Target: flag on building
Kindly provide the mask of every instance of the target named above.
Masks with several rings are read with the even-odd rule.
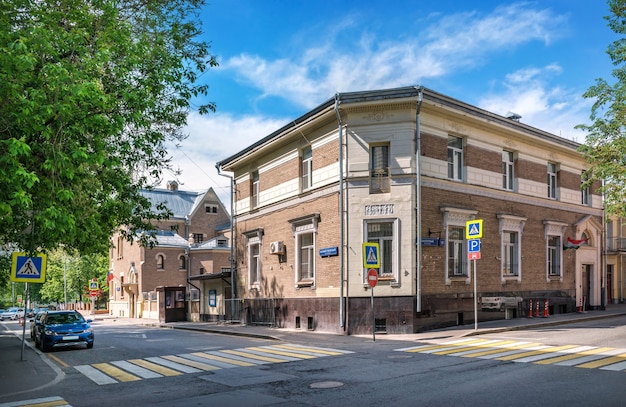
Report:
[[[565,241],[564,248],[565,250],[570,249],[572,249],[576,250],[577,249],[581,246],[586,245],[589,239],[587,238],[578,240],[572,239],[568,237],[566,243]]]
[[[114,276],[112,272],[109,271],[107,274],[107,283],[109,283],[112,279],[113,281]]]

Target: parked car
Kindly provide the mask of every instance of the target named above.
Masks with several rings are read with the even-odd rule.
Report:
[[[481,299],[481,310],[490,310],[503,311],[507,308],[517,308],[519,303],[523,301],[522,297],[511,295],[497,295],[483,296]]]
[[[46,310],[38,312],[30,321],[30,333],[31,339],[35,341],[37,330],[37,324],[40,324],[42,316],[46,313],[47,309]]]
[[[90,323],[93,320],[85,320],[79,312],[75,311],[47,311],[35,325],[35,343],[42,351],[46,352],[51,350],[55,347],[71,346],[84,344],[88,348],[92,348],[94,344],[94,333]]]
[[[32,319],[39,313],[41,312],[42,313],[49,310],[49,308],[47,307],[39,307],[31,310],[31,312],[27,314],[28,317]]]
[[[0,321],[4,321],[5,319],[14,320],[24,316],[24,308],[12,307],[5,311],[1,314],[0,315]]]

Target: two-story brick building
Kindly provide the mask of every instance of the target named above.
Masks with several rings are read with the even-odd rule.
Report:
[[[371,333],[373,318],[378,331],[408,333],[445,325],[468,323],[474,320],[474,264],[477,272],[477,297],[501,297],[518,299],[505,314],[510,317],[526,314],[531,298],[543,308],[547,298],[551,313],[573,312],[584,297],[590,307],[602,306],[602,203],[594,188],[581,190],[582,174],[586,165],[576,143],[521,123],[518,115],[501,116],[421,87],[400,88],[339,94],[252,145],[217,164],[219,170],[233,173],[234,239],[238,292],[246,305],[244,318],[251,322],[264,322],[286,327],[350,333]],[[366,277],[369,266],[363,257],[363,243],[377,243],[379,265],[372,317],[371,292]],[[470,261],[465,227],[470,220],[483,220],[479,260]],[[478,319],[504,318],[504,313],[479,308]],[[587,242],[578,249],[566,250],[568,238]]]
[[[152,248],[141,246],[137,240],[129,242],[117,234],[113,236],[110,254],[109,287],[109,312],[116,317],[159,318],[159,306],[172,308],[177,307],[183,309],[187,320],[212,320],[224,315],[224,298],[231,298],[230,267],[231,251],[227,234],[222,231],[229,230],[230,216],[212,188],[201,192],[180,191],[175,182],[169,182],[167,189],[144,190],[140,192],[149,199],[153,205],[163,204],[173,212],[169,219],[157,223],[156,246]],[[166,286],[172,290],[163,291]]]

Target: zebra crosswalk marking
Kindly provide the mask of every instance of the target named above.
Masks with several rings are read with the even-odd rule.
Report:
[[[133,359],[128,361],[134,364],[156,372],[164,376],[170,376],[168,377],[182,375],[183,373],[155,363],[142,359]]]
[[[16,401],[17,402],[0,403],[0,407],[62,407],[72,407],[69,403],[62,398],[57,396],[48,397],[35,399]]]
[[[530,356],[552,352],[557,352],[558,350],[571,348],[571,345],[562,347],[557,347],[545,345],[543,346],[537,346],[536,349],[524,352],[495,358],[495,359],[500,360],[506,361],[519,359],[524,358]]]
[[[260,355],[250,352],[246,352],[239,350],[224,350],[220,352],[222,352],[234,355],[238,355],[247,358],[255,359],[267,362],[274,363],[278,363],[287,362],[288,360],[280,358],[276,358],[268,357]]]
[[[136,376],[126,372],[119,368],[107,363],[99,363],[90,365],[97,369],[119,381],[124,382],[137,381],[142,379]]]
[[[513,343],[513,341],[498,341],[494,340],[492,341],[488,341],[483,344],[476,345],[470,346],[466,346],[460,347],[456,349],[450,349],[441,351],[433,352],[433,354],[440,355],[452,354],[456,355],[460,353],[464,353],[468,351],[476,351],[477,348],[482,349],[489,347],[498,346],[505,344]]]
[[[98,385],[103,385],[169,376],[176,376],[188,373],[195,373],[240,367],[245,367],[292,361],[298,361],[320,357],[353,353],[349,351],[311,347],[292,344],[275,345],[243,348],[228,350],[196,352],[139,359],[122,360],[86,365],[74,366],[78,371]]]
[[[233,359],[211,354],[204,352],[197,352],[191,354],[196,356],[210,360],[214,363],[221,363],[225,365],[224,367],[243,366],[247,367],[256,365],[255,364],[238,360]]]
[[[220,368],[208,364],[199,362],[181,357],[179,356],[169,355],[167,356],[162,356],[162,358],[169,360],[173,362],[193,367],[205,371],[217,370]]]
[[[256,351],[284,356],[295,358],[307,359],[311,359],[316,358],[316,356],[305,354],[301,354],[290,352],[280,350],[276,350],[269,347],[260,348],[256,347],[246,348],[252,351]]]
[[[331,349],[326,349],[311,347],[302,347],[290,345],[285,345],[279,344],[281,345],[274,345],[270,348],[275,348],[288,349],[304,353],[318,355],[326,355],[335,356],[344,354],[353,352],[349,352]]]
[[[155,372],[151,370],[145,368],[134,364],[128,361],[113,361],[115,362],[109,362],[117,367],[127,371],[143,379],[156,378],[163,377],[163,375]]]
[[[603,359],[585,363],[576,366],[582,368],[596,368],[605,366],[616,363],[626,361],[626,354],[621,354],[619,355],[610,357]]]
[[[602,352],[604,348],[594,348],[589,346],[580,347],[581,350],[577,352],[573,352],[578,348],[571,349],[567,351],[567,354],[559,356],[553,355],[552,358],[542,360],[534,362],[536,364],[554,364],[565,361],[573,359],[581,358],[581,355],[591,355],[596,354]]]

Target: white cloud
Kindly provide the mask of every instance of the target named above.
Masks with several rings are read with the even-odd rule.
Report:
[[[302,50],[301,56],[269,60],[257,55],[242,54],[226,60],[222,65],[222,69],[235,71],[240,80],[260,90],[263,96],[271,95],[281,97],[306,108],[312,108],[336,92],[386,88],[421,83],[428,78],[440,77],[460,69],[482,65],[487,54],[511,49],[531,41],[541,41],[548,44],[557,36],[564,19],[548,10],[534,10],[526,2],[496,8],[491,14],[483,15],[473,12],[428,19],[429,26],[420,26],[421,32],[415,36],[407,36],[400,40],[379,41],[374,35],[367,33],[357,34],[357,39],[351,43],[339,43],[336,38],[340,34],[335,27],[327,38],[314,38],[310,43],[319,45]],[[338,24],[345,29],[351,29],[359,24]]]
[[[552,64],[542,68],[530,67],[521,69],[507,75],[502,85],[503,91],[498,88],[497,93],[488,94],[479,100],[478,105],[486,110],[503,115],[510,111],[522,115],[522,122],[562,137],[570,139],[580,143],[584,142],[585,133],[574,128],[575,125],[588,122],[591,101],[581,98],[578,90],[553,87],[548,85],[552,76],[561,72],[561,67],[556,64]]]
[[[177,146],[173,146],[168,150],[173,157],[172,163],[175,169],[179,169],[183,172],[178,177],[181,190],[195,191],[207,189],[213,187],[224,204],[228,206],[230,202],[230,180],[219,175],[215,167],[216,163],[227,158],[273,132],[284,125],[287,121],[279,120],[258,116],[237,117],[233,115],[218,113],[207,116],[201,116],[193,112],[188,118],[187,132],[190,136]],[[162,186],[174,175],[165,175]]]

